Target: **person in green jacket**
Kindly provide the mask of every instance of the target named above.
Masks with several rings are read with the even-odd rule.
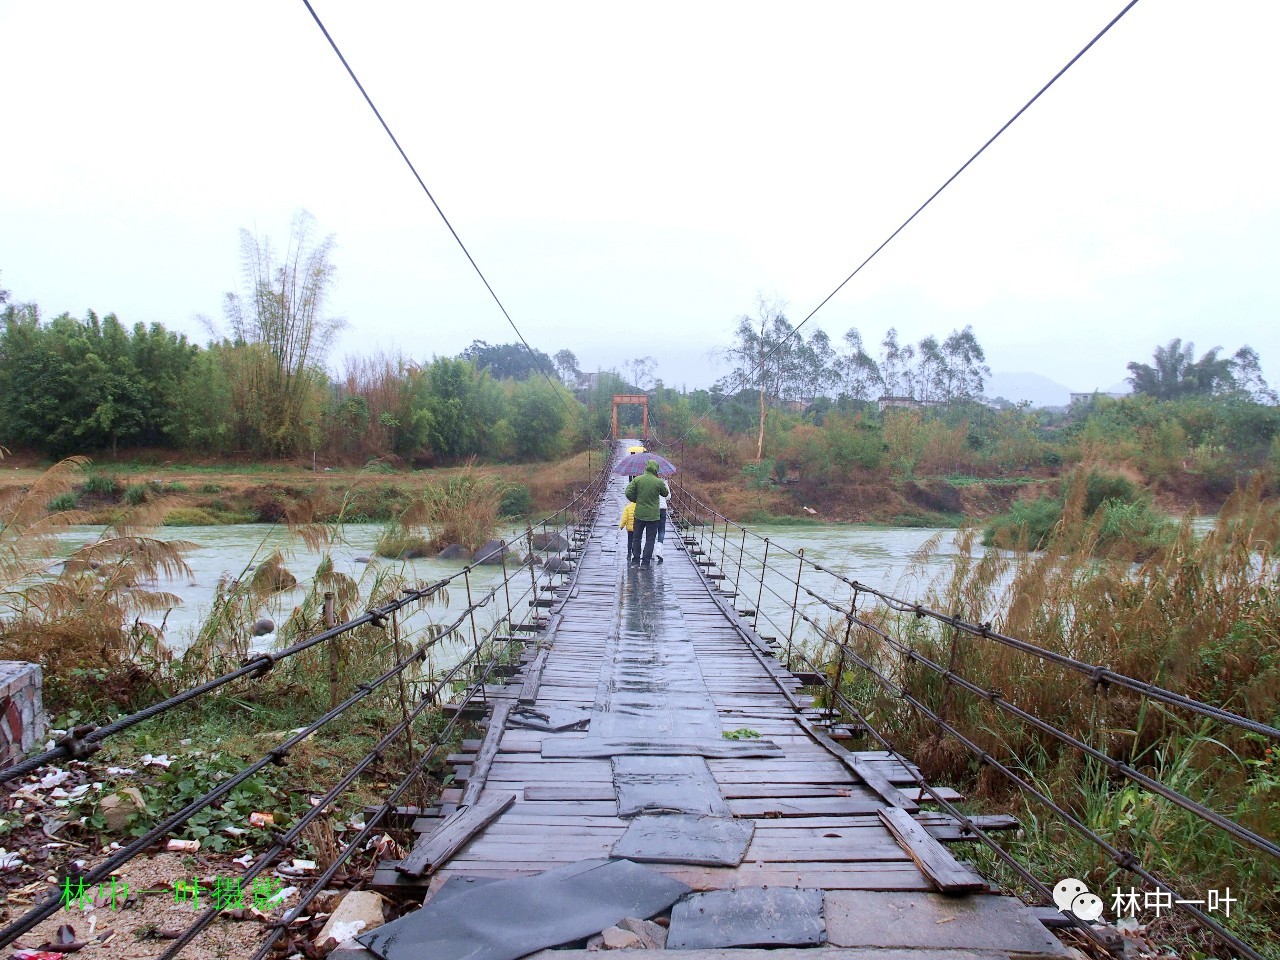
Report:
[[[643,536],[643,553],[639,562],[642,567],[650,565],[654,548],[654,544],[660,517],[660,497],[670,497],[670,492],[666,484],[658,475],[658,462],[650,459],[646,464],[645,473],[635,478],[627,487],[625,492],[626,498],[636,504],[635,517],[635,532],[638,540]],[[637,563],[633,556],[629,562]]]

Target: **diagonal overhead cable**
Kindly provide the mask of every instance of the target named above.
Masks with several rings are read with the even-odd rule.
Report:
[[[480,279],[486,289],[546,380],[554,389],[555,384],[540,360],[537,352],[532,348],[519,329],[468,249],[418,172],[416,168],[320,18],[309,0],[302,1],[380,124]],[[556,395],[568,411],[572,413],[560,390],[554,390]]]
[[[984,143],[826,296],[768,353],[744,376],[740,377],[739,388],[752,380],[767,361],[779,350],[824,306],[908,226],[1051,87],[1135,6],[1138,0],[1130,0],[1127,4]],[[697,424],[704,420],[729,397],[727,392],[712,405],[710,410],[697,419],[679,439],[684,440]]]

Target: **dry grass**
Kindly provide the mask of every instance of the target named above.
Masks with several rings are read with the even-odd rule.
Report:
[[[1280,504],[1263,500],[1261,480],[1231,497],[1211,532],[1198,537],[1186,521],[1169,543],[1135,565],[1123,550],[1098,552],[1098,528],[1069,502],[1057,543],[1068,547],[1061,553],[980,551],[973,531],[964,532],[950,573],[934,583],[922,603],[1087,663],[1105,667],[1274,725],[1280,717],[1280,609],[1275,593],[1280,561],[1273,547],[1280,529]],[[919,653],[1091,746],[1160,780],[1267,837],[1280,834],[1280,765],[1262,737],[1153,703],[1129,690],[1093,686],[1087,676],[983,638],[958,634],[935,621],[879,609],[874,618],[892,635]],[[1280,884],[1276,863],[989,702],[943,682],[937,673],[894,652],[869,630],[854,633],[858,651],[995,758],[1015,768],[1118,848],[1133,850],[1147,867],[1201,896],[1211,888],[1251,891],[1253,916],[1239,922],[1273,923],[1278,916],[1264,893]],[[1090,844],[1058,825],[1045,808],[1017,796],[1015,788],[996,771],[978,765],[966,750],[899,698],[887,696],[861,673],[846,672],[845,683],[882,729],[892,730],[894,742],[927,770],[1020,815],[1024,824],[1023,851],[1043,873],[1074,874],[1101,888],[1133,883]],[[936,541],[922,549],[921,561],[940,546]]]
[[[163,663],[168,656],[160,640],[164,628],[142,618],[169,609],[178,601],[171,595],[148,586],[159,576],[190,575],[181,555],[189,545],[181,541],[161,541],[146,534],[160,522],[170,505],[161,499],[117,511],[97,540],[79,548],[58,565],[54,534],[86,519],[79,510],[47,511],[48,502],[75,487],[88,461],[84,458],[70,458],[49,469],[29,488],[9,489],[0,500],[0,607],[6,612],[0,630],[0,657],[40,663],[50,677],[65,683],[89,670],[85,683],[115,685],[121,674],[133,674],[143,665]]]
[[[438,549],[451,544],[460,544],[474,551],[492,537],[497,528],[504,486],[500,479],[490,473],[483,473],[469,467],[435,483],[428,483],[398,522],[408,534],[424,528],[430,531],[433,546]]]

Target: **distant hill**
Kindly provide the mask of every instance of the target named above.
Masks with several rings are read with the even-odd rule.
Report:
[[[1029,401],[1034,407],[1066,407],[1071,397],[1069,388],[1043,375],[1027,372],[1016,372],[1012,373],[996,372],[988,379],[984,391],[986,396],[992,398],[1002,397],[1014,403]]]

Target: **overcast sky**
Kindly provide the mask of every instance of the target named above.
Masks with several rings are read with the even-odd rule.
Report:
[[[760,294],[785,300],[794,321],[808,312],[1122,7],[1122,2],[560,3],[431,3],[313,0],[319,13],[527,339],[548,354],[568,346],[590,370],[653,354],[668,385],[705,386],[721,369],[711,354]],[[221,3],[0,1],[0,285],[52,315],[116,312],[126,323],[158,321],[205,341],[198,314],[222,321],[222,295],[239,284],[239,228],[286,242],[293,212],[306,208],[336,241],[332,311],[350,322],[329,366],[348,353],[397,349],[416,359],[457,353],[473,339],[510,343],[513,335],[299,0],[225,0]],[[891,325],[908,341],[972,324],[994,371],[1043,373],[1075,390],[1107,388],[1172,336],[1232,351],[1251,343],[1273,385],[1280,380],[1280,152],[1278,124],[1280,5],[1270,0],[1144,0],[812,321],[836,338],[853,325],[874,345]]]

